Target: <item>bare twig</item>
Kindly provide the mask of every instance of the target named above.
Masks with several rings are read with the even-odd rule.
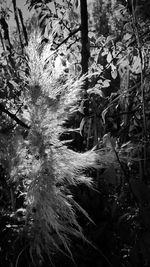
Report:
[[[68,41],[70,37],[71,37],[81,30],[81,25],[80,27],[71,32],[61,43],[57,45],[55,49],[57,50],[58,48]]]
[[[20,43],[22,51],[22,55],[23,53],[23,47],[24,49],[21,36],[20,23],[19,25],[18,12],[17,14],[18,11],[16,5],[16,0],[12,0],[14,12],[14,16],[16,23],[19,36]]]
[[[87,0],[80,0],[80,4],[81,22],[81,43],[82,47],[81,52],[81,58],[82,74],[84,74],[88,73],[88,63],[90,55],[89,47],[88,30],[88,17],[87,4]],[[85,93],[85,95],[88,88],[88,77],[86,77],[84,85]]]
[[[12,119],[16,121],[17,123],[18,124],[23,127],[27,129],[30,129],[30,126],[29,126],[19,119],[16,115],[11,113],[11,112],[6,109],[5,108],[0,102],[0,111],[4,112],[6,114]]]
[[[22,13],[22,11],[18,8],[19,15],[21,23],[24,36],[26,46],[27,44],[28,46],[28,38],[26,28],[24,24]]]
[[[2,35],[0,30],[0,38],[3,50],[5,53],[5,48]]]

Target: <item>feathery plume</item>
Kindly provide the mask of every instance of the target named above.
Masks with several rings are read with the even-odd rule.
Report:
[[[26,218],[31,240],[31,251],[42,257],[43,251],[50,255],[51,251],[64,248],[71,254],[69,245],[71,236],[84,238],[84,235],[76,217],[76,209],[79,209],[88,217],[87,213],[74,201],[70,190],[70,186],[75,186],[82,183],[91,186],[92,183],[91,178],[85,175],[86,168],[97,168],[99,157],[94,150],[83,153],[76,152],[68,148],[63,141],[60,141],[60,135],[65,131],[64,122],[73,111],[77,109],[79,100],[82,94],[82,87],[85,77],[73,77],[68,74],[58,77],[55,73],[53,62],[54,52],[51,51],[51,43],[47,44],[41,49],[41,39],[40,35],[33,34],[30,39],[27,51],[29,70],[29,75],[27,78],[28,88],[26,92],[26,99],[28,107],[28,122],[31,126],[26,140],[20,139],[18,143],[17,156],[16,164],[12,170],[12,176],[16,179],[23,179],[26,192]]]

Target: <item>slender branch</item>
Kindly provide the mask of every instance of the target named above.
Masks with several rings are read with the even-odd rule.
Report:
[[[20,26],[17,12],[18,11],[16,5],[16,0],[12,0],[14,12],[14,15],[16,23],[19,36],[20,43],[22,51],[23,54],[23,47],[24,49],[21,36]]]
[[[58,15],[56,4],[56,1],[54,0],[54,4],[56,16]]]
[[[3,37],[1,31],[0,32],[0,38],[2,46],[4,52],[6,52],[5,45],[4,44]],[[8,66],[9,63],[8,62],[8,59],[6,55],[5,54],[5,58]]]
[[[30,126],[29,126],[22,121],[14,114],[13,114],[5,108],[2,104],[1,102],[0,104],[0,110],[6,114],[12,119],[16,121],[17,123],[18,124],[23,127],[27,129],[30,129]]]
[[[80,0],[80,4],[81,22],[81,41],[82,47],[81,54],[81,58],[82,74],[84,74],[88,73],[88,62],[90,54],[89,49],[88,31],[88,17],[87,4],[87,0]],[[86,78],[84,85],[85,92],[88,88],[88,78]]]
[[[58,48],[68,41],[68,39],[74,35],[81,30],[81,25],[80,27],[71,32],[61,43],[57,45],[55,49],[57,50]]]
[[[27,44],[28,46],[28,37],[25,25],[24,24],[23,18],[22,11],[18,8],[19,15],[21,23],[24,36],[26,46]]]
[[[71,29],[64,23],[63,19],[61,20],[60,21],[65,28],[70,32],[71,32]]]
[[[72,43],[67,46],[67,50],[71,48],[71,46],[75,44],[76,42],[80,40],[80,38],[77,38],[76,36],[76,38]]]
[[[0,38],[3,50],[5,53],[5,48],[2,35],[0,30]]]
[[[5,45],[8,51],[11,52],[12,46],[10,40],[9,33],[9,29],[8,24],[3,16],[1,19],[0,17],[0,21],[1,27],[3,30],[3,37],[5,41]]]

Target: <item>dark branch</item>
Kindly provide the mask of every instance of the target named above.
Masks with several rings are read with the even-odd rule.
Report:
[[[6,114],[12,119],[16,121],[17,123],[18,124],[23,127],[27,129],[30,129],[30,126],[29,126],[23,122],[14,114],[13,114],[6,109],[5,108],[0,102],[0,110]]]
[[[81,58],[82,74],[87,74],[88,72],[88,65],[90,54],[89,48],[88,31],[88,15],[87,4],[87,0],[80,0],[80,5],[81,23],[81,46],[82,44],[81,53]],[[88,77],[86,77],[83,87],[83,88],[85,92],[85,98],[86,96],[86,92],[88,88]]]
[[[22,51],[22,55],[23,53],[23,47],[24,49],[22,41],[21,34],[20,26],[18,16],[18,11],[16,5],[16,0],[12,0],[13,7],[14,11],[14,18],[16,22],[18,33],[21,47]]]
[[[80,2],[81,24],[81,42],[82,46],[81,53],[81,58],[82,74],[84,74],[88,73],[88,62],[90,54],[88,44],[89,40],[88,39],[88,17],[87,4],[87,0],[81,0]],[[87,83],[85,87],[88,87],[88,85]],[[84,88],[87,89],[89,88]]]
[[[57,45],[55,49],[57,50],[60,46],[67,42],[69,38],[70,38],[74,35],[81,30],[81,25],[80,27],[70,33],[61,43]]]
[[[24,36],[26,46],[27,44],[28,46],[28,37],[25,25],[24,24],[22,12],[18,7],[18,11],[21,23]]]

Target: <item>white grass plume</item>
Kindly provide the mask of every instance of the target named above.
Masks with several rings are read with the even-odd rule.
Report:
[[[56,78],[53,63],[53,52],[51,52],[51,44],[46,44],[42,51],[41,46],[41,36],[34,34],[30,39],[27,51],[29,70],[29,76],[27,77],[28,89],[26,93],[26,97],[31,127],[27,138],[23,142],[19,141],[18,145],[16,165],[12,171],[12,175],[17,179],[23,178],[26,192],[27,222],[29,226],[29,230],[31,237],[31,250],[40,256],[44,250],[49,255],[52,250],[65,248],[71,255],[70,248],[70,239],[72,235],[79,237],[84,238],[81,227],[78,223],[76,216],[76,209],[79,209],[88,217],[87,213],[74,201],[70,191],[70,185],[75,186],[83,182],[91,187],[91,178],[85,175],[85,169],[97,167],[99,157],[94,151],[90,151],[83,153],[78,153],[71,150],[58,139],[64,131],[63,123],[71,112],[77,108],[77,104],[82,94],[82,86],[85,77],[80,78],[67,76]]]

